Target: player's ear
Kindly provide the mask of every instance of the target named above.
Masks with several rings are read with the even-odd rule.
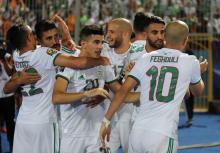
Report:
[[[33,38],[32,37],[31,33],[28,33],[27,38],[28,42],[29,41]]]
[[[81,39],[80,44],[82,47],[86,45],[87,43],[87,41],[86,40],[82,40]]]
[[[35,36],[31,33],[30,32],[27,36],[27,40],[26,38],[27,42],[31,42],[36,41],[35,38]]]
[[[184,39],[183,44],[184,42],[184,46],[187,46],[188,40],[189,39],[188,36]]]

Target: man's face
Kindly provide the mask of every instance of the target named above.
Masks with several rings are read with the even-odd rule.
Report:
[[[150,24],[148,28],[146,30],[146,40],[147,40],[149,45],[156,50],[159,49],[163,48],[164,44],[164,30],[165,26],[164,24],[156,23],[152,23],[154,24]]]
[[[108,26],[107,32],[107,36],[105,37],[107,37],[107,41],[108,41],[110,47],[113,48],[117,48],[121,46],[122,44],[123,39],[122,36],[122,31],[117,27],[119,26],[113,23],[110,23]]]
[[[82,49],[83,47],[89,57],[97,58],[100,57],[101,52],[102,48],[102,46],[104,39],[104,35],[91,35],[87,40],[83,40],[82,47]]]
[[[39,41],[40,41],[42,47],[47,47],[52,48],[58,50],[60,50],[60,44],[61,46],[57,30],[55,27],[54,29],[52,29],[42,33],[42,35]]]

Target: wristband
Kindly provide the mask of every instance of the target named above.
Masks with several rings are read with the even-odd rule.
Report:
[[[104,123],[106,128],[108,128],[108,127],[110,124],[110,120],[109,120],[105,117],[104,117],[102,122]]]

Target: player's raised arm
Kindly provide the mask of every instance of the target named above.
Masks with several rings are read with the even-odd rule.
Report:
[[[76,46],[75,42],[73,41],[69,32],[69,31],[68,27],[64,21],[60,16],[56,15],[53,17],[54,22],[58,23],[59,25],[60,30],[61,28],[62,38],[62,44],[71,49],[74,50]]]
[[[54,59],[54,64],[60,66],[68,67],[76,69],[84,69],[93,67],[101,65],[109,65],[109,61],[108,58],[104,57],[95,58],[85,57],[75,57],[62,54],[60,54],[60,56],[59,54],[55,60]]]

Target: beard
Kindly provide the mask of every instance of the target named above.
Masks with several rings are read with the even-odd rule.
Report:
[[[111,44],[109,44],[109,47],[113,48],[117,48],[121,46],[122,42],[122,38],[116,38],[114,42]]]
[[[62,46],[58,43],[56,44],[54,44],[51,48],[58,50],[60,50],[60,46]]]
[[[149,39],[147,40],[149,44],[152,48],[159,49],[163,48],[164,46],[164,41],[162,40],[157,40],[153,42],[153,41]]]

